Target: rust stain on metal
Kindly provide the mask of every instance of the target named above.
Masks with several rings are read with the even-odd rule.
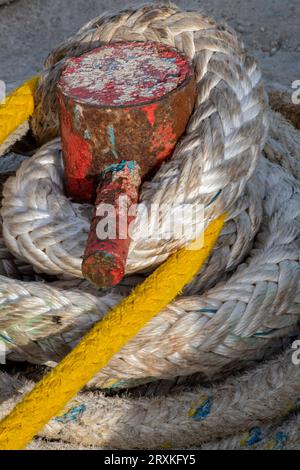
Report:
[[[178,140],[184,132],[195,102],[195,82],[194,73],[187,58],[175,49],[164,45],[151,42],[125,43],[119,42],[106,45],[73,59],[69,59],[57,87],[60,109],[60,117],[63,153],[67,193],[73,200],[94,202],[100,173],[110,165],[123,161],[136,162],[139,166],[140,177],[145,180],[166,159],[171,155]],[[127,256],[123,249],[121,257],[115,256],[118,250],[115,243],[107,244],[105,249],[102,241],[98,240],[101,246],[101,250],[114,256],[107,256],[105,272],[112,283],[119,278],[114,267],[121,272]],[[109,185],[112,202],[120,193],[120,187],[126,195],[126,186],[121,184],[122,177],[118,176],[119,185]],[[94,272],[100,258],[99,250],[95,250],[97,260],[96,264],[90,263],[90,269]],[[107,269],[109,258],[114,275],[108,274]],[[127,178],[127,189],[131,187],[130,179]],[[102,199],[98,190],[97,200]],[[94,236],[93,243],[94,248],[96,240]],[[97,284],[102,284],[98,278]]]
[[[105,45],[81,56],[69,60],[62,74],[60,83],[67,95],[86,104],[105,106],[118,106],[137,105],[160,98],[178,87],[187,77],[189,73],[189,65],[185,58],[175,50],[162,44],[152,42],[142,43],[128,43],[120,42]]]
[[[99,184],[97,190],[95,205],[95,209],[82,265],[82,271],[84,276],[95,285],[108,288],[119,283],[124,276],[127,256],[129,247],[130,239],[127,235],[127,227],[134,219],[134,215],[128,213],[129,207],[137,203],[138,199],[138,191],[141,183],[139,167],[135,162],[122,161],[118,164],[110,165],[101,175]],[[106,218],[101,211],[99,214],[96,210],[104,204],[113,208],[117,218],[113,221],[112,230],[113,238],[101,240],[98,235],[97,227],[99,228],[98,224],[102,221],[106,222]],[[107,231],[111,229],[111,227],[107,227]],[[121,199],[126,196],[124,200]]]

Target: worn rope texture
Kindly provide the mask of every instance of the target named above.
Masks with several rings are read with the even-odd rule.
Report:
[[[291,94],[291,88],[283,86],[277,83],[272,82],[268,82],[267,86],[269,95],[269,102],[273,109],[283,115],[296,129],[300,129],[300,108],[298,104],[292,99]]]
[[[90,330],[73,350],[51,371],[33,389],[0,424],[0,449],[23,449],[48,422],[51,418],[59,413],[63,408],[99,371],[103,369],[116,354],[156,315],[172,301],[186,284],[190,282],[209,255],[224,225],[225,216],[223,215],[211,222],[204,233],[205,243],[201,245],[197,239],[191,246],[185,247],[174,254],[151,274],[145,281],[132,290],[129,296],[108,312],[106,316]],[[159,292],[158,285],[163,293]]]
[[[8,277],[25,281],[29,281],[37,277],[31,265],[27,263],[20,259],[15,258],[9,251],[6,246],[4,240],[2,233],[2,221],[0,217],[0,275],[6,276]],[[12,175],[23,159],[15,155],[10,156],[12,157],[6,157],[0,160],[0,199],[2,199],[2,190],[3,184],[7,179],[11,175]],[[16,161],[15,163],[12,161]]]
[[[14,183],[12,194],[8,194],[7,198],[14,197],[19,210],[23,206],[25,220],[30,219],[27,227],[14,225],[14,230],[9,229],[13,236],[12,244],[8,241],[11,252],[15,250],[16,244],[14,238],[18,239],[16,254],[27,259],[31,265],[35,265],[37,269],[53,274],[81,276],[81,259],[89,230],[91,209],[87,206],[73,205],[63,197],[63,182],[59,144],[53,146],[53,156],[50,166],[49,159],[50,155],[48,150],[46,159],[40,159],[40,153],[35,166],[33,159],[29,162],[29,168],[18,173],[18,182]],[[221,275],[234,269],[245,256],[257,231],[261,221],[261,196],[257,190],[261,184],[249,181],[244,192],[232,209],[230,217],[214,252],[205,269],[201,271],[192,284],[185,292],[190,295],[201,292],[215,284],[219,280]],[[291,172],[295,174],[300,174],[300,159],[299,140],[297,131],[291,126],[278,114],[272,113],[270,117],[270,135],[265,146],[265,152],[270,160],[283,165]],[[33,252],[33,246],[27,247],[27,232],[38,234],[42,227],[47,233],[47,241],[42,237],[43,247],[39,243],[39,239],[34,239],[35,247]],[[41,211],[32,200],[38,190],[38,198],[50,199],[47,204],[48,217],[40,217]],[[55,188],[51,188],[50,195],[48,187],[53,172],[58,173],[56,177]],[[60,201],[61,212],[57,212],[57,204],[51,204],[50,198],[59,197]],[[135,262],[140,259],[141,253],[135,250],[135,244],[133,241],[133,252]],[[14,219],[14,206],[10,207],[11,215],[5,220]],[[70,241],[74,240],[74,232],[76,232],[76,245],[70,245]],[[59,230],[62,234],[62,238],[56,237]],[[57,193],[60,187],[59,196],[53,196],[53,192]],[[30,174],[29,178],[24,178],[26,174]],[[31,215],[27,212],[31,207]],[[37,188],[33,190],[32,183]],[[34,216],[32,205],[35,209]],[[41,175],[41,164],[43,168]]]
[[[280,113],[272,113],[272,119],[270,119],[270,134],[265,146],[264,151],[268,159],[272,162],[280,165],[286,169],[291,174],[300,180],[300,147],[299,130],[295,129]]]
[[[300,450],[300,413],[298,412],[293,414],[290,418],[280,423],[269,425],[262,427],[253,427],[246,433],[218,441],[201,446],[200,450],[249,450],[250,447],[254,450]]]
[[[238,435],[201,445],[200,447],[194,447],[195,450],[260,450],[299,450],[300,446],[300,414],[296,413],[289,419],[285,420],[280,424],[276,424],[259,427],[254,427],[247,432]],[[88,446],[84,446],[80,443],[76,444],[72,444],[57,440],[52,441],[51,439],[43,438],[37,438],[28,446],[28,450],[101,450],[101,448],[93,445]],[[164,450],[170,448],[167,441],[164,446]],[[193,448],[188,447],[192,454]]]
[[[299,443],[299,429],[295,428],[293,414],[299,410],[300,385],[299,376],[299,366],[294,365],[291,359],[292,348],[288,348],[278,356],[242,374],[236,374],[222,382],[211,386],[183,386],[161,383],[150,397],[132,396],[106,396],[98,392],[85,391],[79,394],[60,415],[49,422],[39,436],[53,440],[60,440],[60,445],[65,448],[64,443],[105,448],[179,448],[198,446],[222,438],[220,443],[209,444],[210,447],[244,448],[249,449],[257,443],[265,447],[271,444],[269,437],[271,430],[274,438],[276,425],[281,427],[285,417],[293,423],[293,433],[289,434],[285,444]],[[0,377],[0,389],[2,400],[0,408],[0,417],[6,415],[20,399],[23,394],[32,388],[33,383],[21,376],[12,376],[1,372]],[[259,441],[252,440],[254,427],[259,427]],[[235,435],[234,440],[228,437]]]
[[[197,12],[187,12],[171,7],[150,5],[136,10],[128,10],[112,16],[103,16],[86,25],[80,32],[52,53],[48,58],[36,92],[36,110],[31,124],[36,136],[43,141],[58,134],[57,119],[57,105],[55,99],[55,86],[65,59],[71,55],[77,55],[104,42],[120,40],[154,40],[174,46],[191,58],[196,72],[197,90],[196,106],[183,139],[176,149],[171,160],[160,169],[151,181],[144,184],[140,195],[140,213],[145,202],[148,206],[155,204],[161,209],[151,222],[154,233],[159,226],[162,232],[167,233],[169,206],[179,207],[183,202],[194,207],[195,217],[190,231],[186,230],[180,238],[172,237],[168,240],[145,239],[145,223],[141,213],[137,217],[133,235],[137,242],[129,247],[127,273],[138,271],[160,263],[190,240],[191,230],[194,238],[200,235],[202,229],[198,223],[197,216],[204,206],[204,219],[205,227],[209,221],[227,211],[242,192],[257,164],[267,131],[267,121],[265,113],[265,95],[260,71],[255,61],[246,54],[234,31]],[[179,232],[175,226],[174,233]]]
[[[193,284],[187,291],[188,294],[198,293],[214,284],[220,277],[222,272],[229,271],[237,266],[249,249],[252,240],[261,222],[261,200],[254,184],[254,191],[251,192],[251,180],[247,184],[244,192],[236,203],[236,208],[229,218],[214,252],[206,268],[200,272]],[[269,117],[270,127],[270,134],[265,145],[264,152],[269,160],[282,166],[297,178],[300,174],[300,145],[299,132],[292,126],[278,113],[271,112]],[[14,259],[12,255],[7,249],[1,237],[1,257],[4,261],[0,265],[0,274],[10,277],[22,279],[22,272],[15,271],[15,264],[21,261]],[[1,177],[7,179],[9,172],[16,171],[24,158],[13,154],[0,160]],[[83,235],[81,240],[81,233],[77,234],[77,239],[80,253],[82,253],[86,239],[85,233],[89,226],[89,218],[88,223],[83,231]],[[65,274],[70,269],[67,263],[70,254],[74,255],[69,247],[70,253],[66,252],[64,269],[60,274]],[[51,231],[52,219],[55,215],[49,209],[49,233]],[[45,178],[39,177],[40,184],[49,182],[47,172]],[[136,282],[136,278],[129,277],[125,283]],[[47,257],[51,256],[51,244],[47,249]],[[86,205],[86,217],[91,212]],[[63,239],[61,243],[64,252],[66,250]],[[76,268],[77,276],[81,275],[80,270]],[[243,208],[246,212],[241,216]],[[81,261],[77,260],[77,268]],[[61,179],[59,185],[61,189],[62,185]],[[75,219],[77,214],[73,209]],[[29,280],[25,276],[22,280]],[[74,225],[78,222],[74,219]],[[34,258],[30,261],[34,264]]]
[[[241,440],[237,433],[246,432],[242,440],[247,449],[253,441],[253,427],[272,420],[276,422],[299,406],[299,368],[292,366],[291,358],[287,350],[280,358],[270,361],[241,376],[233,377],[213,388],[225,401],[216,401],[209,388],[182,389],[168,396],[150,399],[136,398],[105,397],[98,392],[78,395],[83,402],[90,395],[90,409],[100,417],[95,421],[94,433],[87,445],[113,447],[123,447],[132,447],[136,441],[141,448],[149,448],[149,435],[154,447],[182,446],[184,441],[188,447],[236,433],[233,440],[208,445],[232,446],[241,445]],[[173,330],[176,334],[180,327],[179,319],[192,314],[190,330],[195,326],[199,340],[203,341],[207,364],[216,357],[234,349],[233,339],[259,348],[266,349],[266,331],[276,337],[276,332],[270,325],[279,310],[278,321],[295,321],[299,312],[299,290],[294,297],[294,313],[286,306],[299,276],[299,184],[291,177],[274,165],[262,161],[257,174],[253,175],[262,186],[261,195],[266,197],[263,204],[263,221],[254,242],[254,246],[245,264],[241,264],[230,285],[230,280],[216,287],[217,299],[216,317],[224,324],[224,331],[212,338],[215,348],[212,354],[202,337],[202,326],[198,329],[197,320],[209,326],[214,334],[213,315],[198,310],[199,306],[193,304],[190,309],[179,308],[176,302],[167,309],[171,321],[167,324],[160,323],[160,329],[149,329],[149,336],[160,335],[162,331]],[[18,358],[39,356],[42,362],[50,359],[63,349],[67,352],[73,342],[77,342],[82,333],[98,320],[108,307],[106,303],[111,300],[114,305],[123,294],[122,290],[100,297],[96,291],[81,280],[65,281],[45,285],[40,283],[23,283],[1,278],[2,286],[3,321],[15,312],[9,331],[23,329],[22,318],[23,312],[26,319],[24,323],[26,332],[18,345],[18,340],[10,346]],[[274,136],[269,138],[266,148],[268,158],[281,164],[299,178],[298,167],[293,157],[299,152],[299,135],[278,116],[273,114]],[[259,316],[263,317],[262,310],[268,308],[267,296],[261,295],[263,286],[269,292],[278,287],[277,304],[272,316],[265,315],[263,326],[267,325],[267,330],[256,335],[228,334],[231,327],[241,330],[243,318],[233,304],[231,312],[222,319],[222,309],[233,297],[235,306],[242,304],[251,297],[257,300],[256,310],[248,317],[252,328],[259,328]],[[57,423],[62,423],[63,431],[57,430],[57,438],[78,446],[76,432],[85,434],[84,408],[76,409],[50,423],[50,437],[46,427],[43,435],[51,439]],[[4,415],[15,402],[9,381],[14,382],[14,388],[18,390],[20,386],[15,378],[5,375],[2,396],[4,402],[1,411]],[[127,367],[130,362],[140,368],[140,358],[123,350],[120,357],[113,360],[108,368],[106,377],[97,377],[100,385],[115,375],[110,369],[116,359],[118,369],[118,359]],[[298,432],[296,417],[282,425],[291,428],[290,445],[297,446]],[[194,348],[193,340],[190,344],[182,331],[183,344],[178,349],[189,362],[191,357],[190,349]],[[166,364],[162,367],[173,367],[177,358],[175,349],[169,358],[167,350]],[[185,397],[190,400],[183,418],[184,426],[180,428],[182,417],[179,411]],[[284,285],[287,266],[293,267],[292,283]],[[39,315],[41,320],[39,327],[45,326],[40,335],[31,327]],[[106,415],[112,434],[102,433],[102,420],[105,424]],[[214,288],[202,298],[213,303]],[[78,429],[69,431],[74,416],[78,418]],[[29,340],[30,335],[35,339],[39,336],[34,352]],[[158,360],[154,349],[161,341],[157,342],[153,350],[147,349],[146,354],[154,354],[154,362]],[[271,268],[276,266],[279,275],[273,286],[274,277]],[[202,301],[200,295],[189,298],[193,302]],[[82,329],[80,322],[86,320],[90,324]],[[67,325],[57,325],[68,316]],[[294,143],[288,148],[284,147],[286,141]],[[198,425],[191,433],[191,422]],[[242,294],[238,299],[238,290],[244,286]],[[277,204],[275,194],[283,198]],[[237,347],[236,353],[240,355],[245,353]],[[140,337],[138,348],[144,347]],[[288,133],[294,134],[294,138],[289,140]],[[229,288],[225,300],[225,285]],[[47,328],[53,329],[48,337]],[[266,425],[266,435],[271,429]],[[212,426],[211,416],[216,417]],[[8,308],[11,300],[11,314]],[[143,373],[140,380],[146,380]],[[1,374],[0,383],[4,380]]]
[[[17,256],[25,259],[38,271],[50,274],[82,277],[81,269],[82,257],[88,236],[91,219],[92,207],[86,204],[73,204],[64,194],[64,182],[60,141],[57,140],[45,146],[33,157],[25,162],[17,172],[15,178],[11,178],[5,185],[4,196],[1,213],[4,219],[4,235],[9,250]],[[208,281],[211,285],[222,272],[221,265],[223,264],[225,273],[237,266],[250,247],[251,242],[259,227],[262,217],[262,203],[263,181],[257,181],[257,176],[247,183],[245,190],[231,210],[230,218],[207,268],[208,273],[204,276],[198,277],[189,293],[198,292],[200,288],[208,288]],[[143,254],[138,249],[138,242],[134,238],[131,244],[132,257],[127,262],[127,272],[131,273],[139,265],[143,268]],[[156,250],[153,246],[152,256]],[[164,211],[169,210],[169,204]],[[232,250],[228,248],[233,245]],[[256,190],[261,187],[261,191]]]
[[[262,195],[264,218],[249,257],[228,280],[200,295],[178,298],[149,323],[111,362],[95,380],[98,385],[109,386],[119,380],[128,379],[167,378],[201,371],[210,377],[223,369],[233,367],[261,357],[276,339],[296,331],[299,318],[299,245],[300,187],[298,182],[281,168],[263,159],[257,171],[259,181],[266,181],[256,185],[265,191]],[[34,362],[56,361],[72,347],[95,321],[100,319],[109,307],[120,299],[121,292],[108,293],[102,297],[73,287],[67,287],[67,281],[60,287],[36,283],[21,283],[11,279],[2,278],[1,287],[2,293],[1,325],[8,340],[8,354],[13,359],[29,358]]]

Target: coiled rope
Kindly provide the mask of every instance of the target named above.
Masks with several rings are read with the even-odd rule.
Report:
[[[147,449],[180,448],[199,446],[206,442],[212,441],[211,447],[221,448],[225,443],[228,448],[246,449],[259,448],[267,449],[275,439],[278,429],[291,423],[293,432],[284,443],[284,448],[300,444],[299,428],[295,427],[295,423],[299,423],[299,405],[300,385],[299,374],[291,359],[291,349],[287,348],[285,352],[247,372],[233,376],[218,384],[211,386],[189,385],[185,384],[161,383],[148,388],[146,397],[141,396],[144,390],[138,390],[136,396],[106,396],[98,391],[86,391],[78,395],[61,414],[50,422],[39,435],[49,441],[49,447],[54,446],[57,440],[61,448],[68,448],[66,443],[71,443],[74,447],[129,448]],[[4,402],[0,409],[1,416],[7,414],[19,400],[21,395],[33,387],[33,383],[20,375],[14,376],[1,373],[0,378],[0,389]],[[250,439],[253,427],[260,430],[259,437],[255,442]],[[47,448],[47,440],[38,445],[43,448]],[[223,438],[220,444],[214,441]],[[233,440],[229,437],[233,435],[237,435]],[[284,418],[288,416],[288,420],[284,423]]]
[[[230,214],[220,242],[204,270],[205,282],[201,283],[202,273],[187,290],[188,296],[177,299],[154,319],[114,358],[92,384],[103,386],[126,386],[156,378],[168,378],[200,371],[210,378],[218,373],[262,357],[269,348],[276,348],[278,339],[298,331],[299,297],[299,184],[292,176],[264,159],[256,167],[266,134],[265,100],[259,71],[254,61],[248,57],[232,31],[197,13],[182,12],[170,7],[146,7],[137,10],[95,20],[50,56],[37,93],[38,106],[32,125],[36,134],[44,141],[57,133],[57,120],[54,102],[49,99],[65,57],[76,54],[95,46],[101,41],[123,39],[160,40],[177,47],[193,58],[198,76],[198,99],[196,109],[188,127],[186,136],[178,147],[171,161],[143,188],[142,201],[175,201],[178,196],[197,205],[205,204],[205,224],[225,210]],[[31,263],[37,270],[60,275],[66,273],[74,276],[81,251],[73,246],[53,207],[67,211],[71,231],[80,218],[88,226],[88,216],[64,198],[61,189],[61,170],[59,141],[47,144],[33,159],[23,164],[15,180],[9,180],[5,187],[2,213],[4,238],[11,251]],[[138,279],[131,279],[118,291],[100,296],[81,281],[59,281],[55,284],[23,283],[3,278],[3,324],[11,357],[19,360],[25,358],[35,362],[57,361],[108,308],[119,300]],[[159,263],[186,240],[164,246],[134,246],[128,265],[128,272],[139,271]],[[41,203],[46,223],[40,240],[34,232],[35,225],[40,234],[39,213]],[[266,155],[274,160],[281,153],[271,145],[267,141]],[[24,221],[24,231],[20,234],[13,220]],[[217,261],[225,251],[227,255],[219,271]],[[207,285],[213,285],[223,277],[222,282],[200,295]],[[255,236],[254,246],[246,260],[245,257]],[[53,238],[53,225],[57,227],[58,238]],[[238,265],[238,272],[232,276],[227,275]],[[38,186],[41,191],[41,200],[36,197]],[[245,251],[238,250],[245,240]],[[284,167],[290,160],[282,157]],[[271,116],[271,128],[277,118]],[[32,220],[24,220],[28,211]],[[164,403],[169,414],[167,398]],[[143,441],[138,446],[149,446]],[[241,431],[249,424],[244,422]],[[213,435],[205,439],[221,437]]]

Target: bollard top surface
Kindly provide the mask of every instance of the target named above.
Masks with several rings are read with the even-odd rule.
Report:
[[[138,106],[159,100],[167,94],[177,89],[188,79],[192,77],[193,72],[188,59],[174,48],[156,42],[117,42],[107,44],[84,54],[78,57],[67,60],[66,66],[61,75],[58,87],[62,93],[77,102],[99,107],[119,107]]]

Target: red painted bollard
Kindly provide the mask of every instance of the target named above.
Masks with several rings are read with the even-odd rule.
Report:
[[[138,192],[142,179],[147,178],[164,160],[170,156],[178,140],[183,133],[193,108],[195,97],[195,81],[194,74],[188,59],[175,49],[154,42],[118,42],[105,45],[75,58],[69,59],[59,81],[57,89],[60,111],[60,119],[65,177],[67,195],[77,202],[96,202],[96,207],[101,208],[105,204],[111,204],[116,210],[116,231],[115,236],[104,239],[97,229],[105,215],[95,211],[82,266],[83,276],[100,287],[109,287],[120,282],[124,274],[130,239],[129,235],[120,236],[120,226],[125,213],[124,208],[120,211],[119,196],[128,198],[128,207],[138,201]],[[132,220],[133,216],[126,217],[127,226]]]

